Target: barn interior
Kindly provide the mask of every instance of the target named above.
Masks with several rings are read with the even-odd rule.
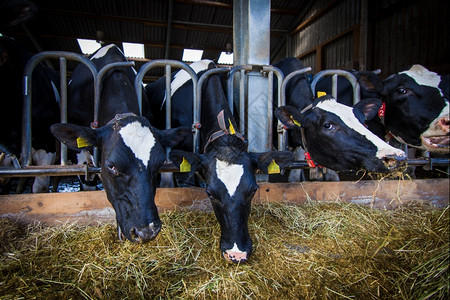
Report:
[[[118,241],[115,220],[115,213],[104,191],[0,195],[0,299],[44,298],[59,299],[138,299],[319,299],[447,299],[450,291],[449,249],[450,245],[448,163],[435,179],[413,179],[397,174],[392,178],[334,182],[275,183],[261,182],[253,199],[249,227],[255,250],[248,262],[236,264],[227,263],[218,250],[220,230],[204,188],[157,188],[156,203],[164,225],[158,238],[144,245]],[[222,63],[221,54],[228,58],[236,52],[235,5],[246,3],[269,5],[270,25],[267,64],[273,64],[285,57],[299,57],[311,70],[311,74],[330,69],[381,70],[380,76],[384,78],[412,64],[422,64],[430,70],[444,74],[450,73],[450,1],[436,0],[258,0],[79,0],[75,1],[45,0],[34,1],[35,6],[26,9],[31,0],[0,0],[0,6],[9,1],[23,2],[24,15],[31,13],[25,24],[8,24],[8,16],[0,12],[0,34],[14,38],[33,52],[65,51],[87,55],[102,45],[113,43],[123,50],[131,43],[141,49],[141,55],[131,54],[127,58],[134,62],[137,70],[148,62],[161,59],[182,61],[186,49],[201,50],[201,59],[212,59],[222,67],[237,65],[236,59]],[[164,68],[153,68],[143,77],[144,84],[164,76]],[[77,39],[89,40],[95,48],[83,51]],[[68,80],[76,64],[72,61],[67,61]],[[52,67],[59,69],[58,61],[48,60]],[[190,64],[193,58],[184,60]]]
[[[294,56],[303,60],[306,66],[311,66],[313,74],[325,69],[381,70],[381,76],[385,77],[412,64],[421,64],[436,72],[445,73],[450,72],[449,43],[449,19],[450,5],[447,1],[433,0],[429,1],[421,0],[408,1],[402,0],[371,1],[343,0],[271,0],[270,5],[270,65],[285,57]],[[82,53],[77,39],[86,39],[106,44],[114,43],[123,49],[123,42],[143,45],[144,54],[142,58],[131,57],[136,63],[137,70],[146,61],[166,58],[182,61],[184,49],[203,50],[202,58],[218,61],[221,53],[233,53],[233,0],[185,0],[128,1],[112,0],[90,1],[86,0],[72,1],[40,0],[36,2],[37,7],[33,17],[24,24],[16,26],[2,26],[0,33],[14,37],[34,52],[57,50]],[[163,70],[154,69],[143,80],[152,81],[163,75]],[[69,64],[69,71],[75,66]]]

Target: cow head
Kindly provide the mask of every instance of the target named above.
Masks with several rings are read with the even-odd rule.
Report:
[[[183,158],[191,164],[192,168],[191,172],[198,170],[204,177],[207,185],[206,192],[212,204],[215,215],[220,225],[221,230],[220,249],[225,259],[234,262],[243,262],[248,259],[252,251],[252,244],[247,225],[251,207],[251,201],[258,187],[256,182],[255,173],[257,168],[264,172],[268,172],[268,166],[276,164],[281,168],[286,167],[292,160],[292,152],[270,152],[254,154],[233,146],[220,146],[206,154],[196,155],[192,153],[178,150],[172,150],[170,156],[175,164],[182,164]]]
[[[386,107],[384,119],[386,130],[401,142],[414,147],[438,153],[449,153],[450,147],[449,92],[450,75],[442,76],[430,71],[420,65],[413,65],[410,69],[390,76],[382,82],[378,78],[373,78],[366,83],[370,85],[377,85],[380,95],[385,99]]]
[[[276,116],[290,129],[299,130],[303,128],[306,145],[311,156],[317,163],[334,170],[339,171],[364,169],[375,172],[389,172],[403,163],[406,157],[404,152],[387,144],[367,129],[364,125],[364,120],[374,118],[381,105],[381,101],[377,99],[366,99],[356,104],[353,108],[336,102],[331,96],[324,96],[319,98],[308,108],[301,112],[296,108],[289,106],[280,107],[276,109]]]
[[[33,18],[36,14],[38,10],[37,5],[31,1],[25,0],[0,0],[0,28],[4,26],[9,27],[20,25],[25,23],[29,20]]]
[[[161,223],[155,203],[156,179],[158,171],[165,159],[164,146],[173,147],[191,133],[189,128],[182,128],[160,131],[150,126],[148,120],[144,118],[126,114],[117,116],[105,126],[98,129],[93,129],[72,124],[53,124],[51,130],[55,137],[72,149],[78,150],[95,145],[101,149],[101,176],[106,194],[116,213],[116,219],[118,224],[119,238],[123,234],[126,238],[134,242],[146,242],[155,238],[161,229]]]

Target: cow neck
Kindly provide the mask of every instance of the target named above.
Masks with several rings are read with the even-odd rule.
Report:
[[[231,129],[229,130],[226,126],[224,115],[224,110],[221,110],[217,116],[217,120],[220,130],[218,130],[212,133],[209,137],[204,147],[203,152],[206,153],[206,150],[209,145],[220,137],[224,136],[225,135],[234,135],[240,139],[244,142],[246,141],[244,135]],[[231,126],[231,122],[230,120],[230,124]]]

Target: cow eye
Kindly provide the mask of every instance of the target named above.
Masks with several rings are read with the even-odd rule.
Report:
[[[213,200],[214,198],[208,189],[206,189],[206,191],[207,195],[210,200]]]
[[[407,90],[403,88],[399,88],[395,91],[399,94],[406,94],[407,92]]]
[[[334,124],[328,122],[323,124],[323,128],[326,130],[333,130],[335,128]]]
[[[119,174],[118,170],[117,169],[114,165],[110,164],[112,165],[108,165],[107,168],[110,173],[115,176],[118,176]]]

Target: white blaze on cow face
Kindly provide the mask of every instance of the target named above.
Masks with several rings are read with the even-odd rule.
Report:
[[[231,198],[233,196],[241,180],[241,178],[244,172],[242,165],[234,164],[230,164],[226,161],[222,161],[216,158],[216,172],[218,179],[222,181],[226,188]]]
[[[140,159],[147,168],[150,157],[151,150],[155,144],[155,138],[149,128],[142,126],[140,122],[134,121],[121,128],[119,132],[124,142],[131,150],[134,154],[136,158]]]
[[[353,112],[353,108],[339,103],[333,100],[325,100],[316,105],[316,107],[321,109],[332,113],[338,116],[344,123],[346,125],[369,140],[377,149],[376,157],[381,159],[389,155],[403,156],[406,154],[401,150],[397,149],[389,145],[382,140],[377,136],[368,130],[355,116]]]
[[[437,73],[430,71],[424,67],[420,65],[414,65],[407,71],[401,72],[398,74],[404,74],[410,77],[414,80],[415,80],[417,84],[431,87],[436,88],[438,89],[442,97],[444,96],[441,89],[439,87],[440,81],[441,83],[441,78]]]

